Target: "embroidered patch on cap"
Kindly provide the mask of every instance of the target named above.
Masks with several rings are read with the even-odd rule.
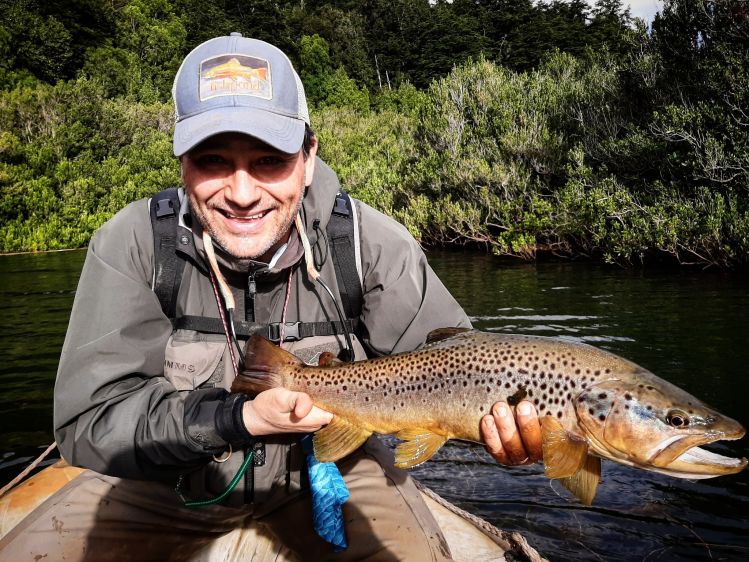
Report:
[[[202,61],[200,67],[200,100],[204,101],[214,97],[232,95],[248,95],[266,99],[272,99],[272,89],[270,65],[267,60],[240,54],[229,54],[213,57]]]

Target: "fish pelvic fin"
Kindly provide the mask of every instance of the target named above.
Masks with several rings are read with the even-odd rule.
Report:
[[[444,444],[449,439],[445,436],[436,434],[426,429],[413,428],[402,430],[395,435],[403,441],[396,446],[395,453],[395,466],[399,468],[411,468],[420,464],[431,458]]]
[[[546,476],[554,479],[572,477],[584,466],[588,452],[588,443],[572,435],[565,429],[559,421],[549,416],[541,417],[543,457]]]
[[[230,392],[243,392],[251,395],[255,395],[265,390],[283,386],[283,377],[282,372],[289,367],[297,367],[305,365],[302,361],[290,353],[280,348],[261,336],[253,335],[248,341],[245,348],[244,370],[234,379]]]
[[[560,482],[571,492],[585,505],[590,506],[595,496],[601,475],[601,462],[600,458],[588,455],[582,468],[572,476],[560,479]]]
[[[346,419],[336,415],[329,424],[315,433],[313,437],[313,445],[316,458],[321,462],[334,462],[346,456],[356,450],[365,442],[372,432],[356,426]]]

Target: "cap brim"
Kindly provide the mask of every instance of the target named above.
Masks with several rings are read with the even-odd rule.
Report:
[[[247,134],[285,153],[291,154],[299,151],[302,145],[306,125],[303,120],[273,113],[256,108],[240,107],[219,108],[182,119],[175,124],[173,147],[175,156],[181,156],[208,138],[218,134],[232,132]]]

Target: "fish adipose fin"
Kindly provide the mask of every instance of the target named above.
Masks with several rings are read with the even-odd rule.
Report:
[[[425,344],[429,344],[444,340],[459,334],[473,330],[469,328],[451,327],[443,328],[436,329],[430,332],[427,336]]]
[[[359,448],[372,433],[356,426],[340,416],[334,416],[333,420],[325,427],[314,433],[313,441],[315,456],[320,462],[334,462],[344,457]]]
[[[571,492],[585,505],[591,506],[600,480],[601,472],[601,462],[600,458],[588,455],[584,465],[576,474],[570,477],[560,479],[560,482]]]
[[[408,429],[402,430],[395,435],[404,442],[397,445],[395,451],[395,466],[399,468],[411,468],[420,464],[430,459],[444,444],[449,438],[436,434],[428,430],[418,429]]]
[[[245,349],[244,369],[235,379],[231,388],[231,392],[242,392],[253,395],[272,388],[283,386],[283,378],[280,372],[289,367],[295,367],[305,365],[302,361],[290,353],[278,347],[263,337],[255,335],[248,340]]]
[[[318,359],[318,366],[323,367],[335,366],[339,366],[345,363],[337,357],[331,352],[326,351],[321,353]]]

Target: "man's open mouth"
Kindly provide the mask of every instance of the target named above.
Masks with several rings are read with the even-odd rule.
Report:
[[[227,218],[231,220],[250,221],[257,220],[261,219],[267,215],[269,211],[267,210],[251,214],[236,214],[230,211],[223,209],[217,209],[217,211]]]

